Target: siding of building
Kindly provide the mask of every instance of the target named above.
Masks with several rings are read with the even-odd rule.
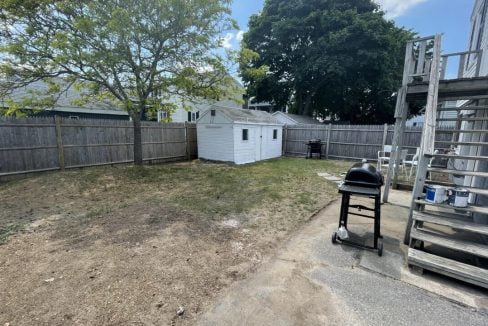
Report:
[[[470,31],[468,49],[472,51],[480,49],[483,50],[480,71],[480,76],[488,76],[488,25],[487,21],[488,11],[488,0],[476,0],[470,22]],[[468,170],[488,172],[488,162],[484,161],[474,161],[456,160],[455,165],[463,164],[455,167]],[[465,146],[460,146],[460,155],[483,156],[488,156],[488,146],[477,147]],[[488,178],[476,177],[465,177],[464,181],[464,185],[471,186],[484,189],[488,188]],[[488,130],[488,121],[478,121],[474,122],[462,122],[461,129],[466,130],[473,129]],[[463,134],[461,141],[488,142],[488,134]],[[475,73],[477,57],[473,54],[468,63],[463,77],[473,77]],[[478,223],[488,224],[488,216],[480,214],[473,214],[474,221]],[[488,196],[484,196],[478,195],[475,203],[484,206],[488,205]],[[488,110],[472,111],[474,117],[488,117]],[[477,105],[488,105],[488,100],[481,100]],[[485,237],[486,242],[488,243],[488,237]]]
[[[243,164],[280,157],[282,153],[282,127],[274,125],[261,125],[239,124],[234,124],[234,162],[237,164]],[[249,129],[249,134],[248,132],[249,140],[243,140],[242,137],[243,129]],[[273,130],[277,130],[277,139],[273,139]]]
[[[197,125],[198,152],[199,158],[210,160],[229,162],[234,162],[234,141],[233,136],[234,130],[232,121],[221,115],[213,117],[208,113],[205,113],[198,122]]]
[[[205,159],[229,162],[233,162],[237,164],[242,164],[251,163],[262,160],[280,157],[282,153],[282,125],[273,117],[270,114],[262,112],[253,112],[246,110],[213,106],[203,114],[197,122],[198,146],[199,157]],[[247,139],[244,139],[244,130],[247,130]],[[277,138],[273,138],[275,131]],[[213,110],[216,114],[211,116]]]

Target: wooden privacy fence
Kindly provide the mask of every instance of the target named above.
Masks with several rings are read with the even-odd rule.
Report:
[[[76,120],[63,118],[57,118],[29,117],[31,118],[13,119],[0,118],[0,176],[23,173],[110,164],[133,162],[133,127],[131,121],[87,119]],[[172,123],[162,124],[154,122],[142,122],[143,157],[145,161],[180,160],[190,159],[197,156],[196,125],[188,123]]]
[[[382,150],[384,145],[391,145],[394,131],[394,126],[386,125],[315,125],[285,126],[284,131],[284,154],[290,156],[305,156],[307,152],[307,142],[312,139],[319,139],[323,141],[323,158],[350,159],[361,159],[376,160],[378,155],[378,151]],[[407,127],[403,139],[404,149],[408,149],[410,154],[414,154],[419,146],[422,134],[422,127]],[[452,132],[436,133],[436,140],[451,140],[452,136]]]
[[[0,176],[32,172],[101,165],[133,162],[133,127],[131,121],[88,119],[75,120],[64,118],[31,117],[19,119],[0,118]],[[378,151],[386,144],[391,144],[393,135],[393,126],[383,125],[303,125],[299,126],[284,126],[283,153],[289,156],[305,156],[307,151],[306,142],[312,139],[322,139],[324,158],[345,159],[363,159],[376,160]],[[189,123],[170,123],[142,122],[143,157],[145,161],[185,160],[197,157],[197,138],[196,125]],[[422,128],[407,128],[404,137],[404,146],[412,155],[420,144]],[[451,140],[453,132],[436,133],[436,139],[442,141]]]

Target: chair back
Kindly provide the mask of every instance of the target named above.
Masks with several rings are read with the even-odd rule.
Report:
[[[384,145],[383,150],[384,153],[391,153],[392,149],[392,145]]]
[[[405,150],[401,150],[399,160],[400,158],[400,162],[404,162],[406,160],[408,153],[408,149],[403,149]]]
[[[418,146],[416,149],[416,153],[414,155],[412,159],[412,162],[418,162],[419,157],[420,153],[420,149]]]

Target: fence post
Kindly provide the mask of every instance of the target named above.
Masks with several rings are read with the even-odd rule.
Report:
[[[288,125],[285,125],[283,129],[282,144],[282,156],[286,156],[286,148],[288,132]]]
[[[388,125],[386,122],[384,125],[384,130],[382,142],[382,148],[379,150],[383,150],[385,145],[386,145],[388,132]]]
[[[60,169],[63,171],[65,170],[65,166],[64,149],[62,140],[62,136],[61,119],[58,115],[53,118],[55,119],[56,137],[58,153],[58,160]]]
[[[326,152],[326,158],[328,161],[329,157],[329,152],[330,144],[331,132],[332,124],[329,123],[328,127],[327,128],[327,135]]]
[[[184,123],[184,128],[185,146],[185,155],[187,160],[189,160],[191,159],[190,140],[189,141],[188,123],[186,120]]]

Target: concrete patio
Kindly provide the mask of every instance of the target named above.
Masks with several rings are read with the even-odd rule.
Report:
[[[392,191],[389,204],[382,205],[382,230],[385,248],[383,257],[378,257],[376,253],[331,243],[331,235],[337,226],[340,203],[339,199],[317,214],[314,220],[296,233],[275,256],[268,261],[250,278],[234,284],[218,299],[216,304],[203,314],[199,321],[199,325],[327,325],[331,324],[354,325],[413,325],[488,325],[488,297],[482,289],[431,273],[419,275],[410,272],[405,262],[406,247],[402,242],[410,197],[410,192]],[[363,218],[353,217],[349,223],[349,229],[363,240],[371,238],[372,222]]]

